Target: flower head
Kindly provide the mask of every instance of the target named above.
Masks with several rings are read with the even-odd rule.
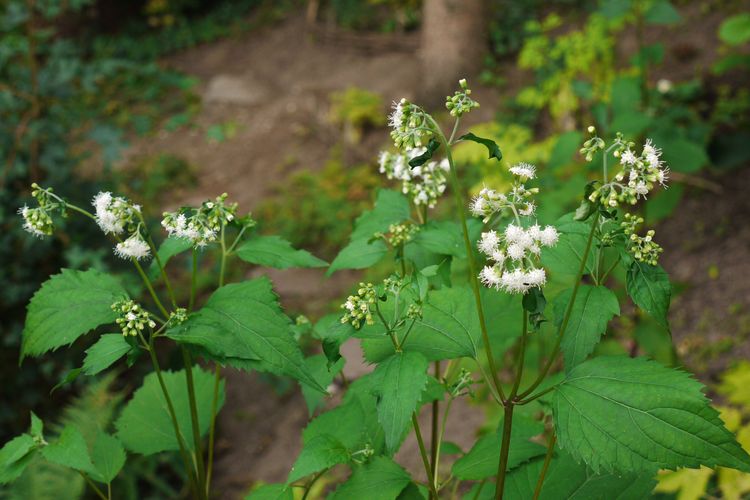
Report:
[[[460,117],[474,109],[479,107],[479,104],[470,97],[471,93],[471,89],[469,89],[466,79],[461,79],[459,82],[460,89],[456,91],[453,96],[446,96],[446,108],[453,117]]]
[[[199,208],[184,208],[176,212],[164,212],[161,224],[170,236],[190,240],[194,247],[203,247],[212,242],[216,241],[223,226],[236,219],[237,203],[226,203],[227,194],[225,193],[212,200],[207,200]]]
[[[403,193],[410,196],[415,205],[434,208],[440,196],[445,192],[447,184],[447,173],[449,166],[447,159],[439,161],[429,161],[422,165],[413,168],[409,166],[409,161],[425,152],[427,148],[411,148],[402,153],[381,152],[379,156],[379,171],[389,179],[401,180]]]
[[[138,231],[136,231],[126,240],[117,244],[115,248],[115,253],[120,257],[124,259],[131,259],[140,260],[150,256],[150,247],[142,237]]]
[[[127,227],[132,231],[137,223],[140,213],[140,206],[132,203],[122,197],[113,197],[110,192],[100,192],[93,198],[92,203],[95,209],[95,217],[97,223],[105,234],[122,234]]]
[[[513,166],[509,169],[511,173],[521,178],[521,181],[524,181],[534,179],[536,176],[536,167],[528,163],[523,162],[517,164]]]
[[[18,212],[24,220],[23,229],[31,234],[35,236],[42,237],[47,236],[52,234],[54,230],[53,222],[51,218],[44,209],[40,207],[34,208],[30,208],[25,205],[18,210]]]
[[[421,147],[433,136],[433,131],[426,114],[420,107],[413,104],[403,97],[398,103],[394,102],[393,106],[393,110],[389,118],[389,125],[392,129],[391,136],[397,149],[403,150],[411,148]]]
[[[145,310],[133,300],[121,300],[114,303],[111,308],[119,315],[115,321],[120,328],[124,336],[136,336],[140,333],[147,327],[154,328],[156,325],[149,312]]]
[[[375,304],[376,298],[375,286],[371,283],[360,283],[357,294],[349,296],[345,302],[340,307],[345,311],[340,321],[344,324],[349,323],[357,330],[364,324],[370,325],[374,324],[371,308]]]

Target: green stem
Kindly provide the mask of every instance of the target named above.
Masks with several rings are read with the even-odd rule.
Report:
[[[226,246],[225,233],[225,226],[226,225],[222,224],[221,231],[221,257],[220,262],[219,283],[219,287],[222,287],[224,285],[224,281],[226,265],[227,250]]]
[[[199,422],[197,409],[197,405],[192,367],[193,363],[189,352],[184,346],[181,347],[185,369],[186,383],[188,392],[193,438],[195,450],[194,454],[195,458],[198,485],[201,492],[205,491],[205,472]]]
[[[518,391],[523,373],[525,360],[525,353],[528,334],[528,313],[525,309],[523,312],[523,321],[522,334],[517,363],[517,372],[514,383],[509,397],[510,401],[514,399]]]
[[[553,349],[545,366],[535,381],[527,390],[520,394],[519,399],[525,398],[535,390],[542,382],[548,373],[556,359],[559,353],[561,341],[568,324],[572,310],[586,265],[590,251],[594,234],[599,218],[599,212],[597,211],[589,233],[587,242],[575,280],[572,293],[566,308],[565,314],[563,320],[558,328],[557,338]]]
[[[212,402],[209,434],[208,455],[208,459],[206,475],[206,489],[207,495],[210,490],[210,485],[212,476],[214,456],[216,419],[216,415],[218,410],[218,404],[221,375],[221,366],[216,363],[215,368],[214,390]]]
[[[535,489],[534,493],[533,500],[537,500],[541,493],[546,474],[548,470],[552,457],[554,453],[554,449],[556,441],[556,436],[553,430],[553,434],[550,437],[544,463],[538,480]]]
[[[310,493],[313,485],[317,482],[319,478],[323,476],[328,470],[329,469],[324,469],[314,476],[310,481],[305,487],[305,491],[303,495],[301,500],[306,500]]]
[[[427,453],[422,436],[416,412],[412,413],[412,422],[415,432],[425,472],[428,479],[428,484],[430,491],[430,498],[436,500],[438,499],[438,494],[434,484],[430,481],[431,473],[431,469]]]
[[[430,117],[436,132],[445,149],[449,165],[451,187],[454,193],[462,229],[464,244],[467,255],[469,279],[471,284],[479,320],[483,344],[495,388],[501,400],[505,400],[504,392],[500,383],[491,347],[482,303],[479,283],[476,270],[477,266],[475,261],[466,221],[465,204],[452,155],[450,142],[445,137],[437,123]],[[457,123],[453,129],[457,129]]]
[[[86,482],[97,495],[97,496],[103,500],[108,500],[108,498],[101,490],[88,476],[88,475],[81,471],[78,471],[79,473]]]
[[[162,262],[150,233],[143,217],[140,211],[137,211],[138,217],[146,233],[146,239],[157,263],[159,270],[168,292],[172,304],[175,309],[177,306],[175,296],[169,279],[166,273],[165,267]]]
[[[439,432],[440,428],[439,415],[439,400],[437,399],[432,402],[431,409],[431,463],[432,472],[430,480],[437,490],[438,478],[438,470],[437,470],[439,451]],[[441,372],[440,365],[440,360],[434,362],[434,375],[439,381]]]
[[[169,318],[169,313],[163,305],[155,291],[149,279],[137,259],[131,258],[132,263],[133,263],[147,288],[157,307],[163,315],[167,321]]]
[[[451,397],[446,404],[444,411],[440,429],[437,439],[437,449],[438,451],[434,461],[434,469],[435,471],[433,479],[434,484],[436,489],[438,489],[439,483],[439,465],[441,453],[440,447],[441,448],[447,420],[454,399],[455,398]]]
[[[504,410],[504,416],[502,436],[501,452],[498,467],[495,496],[495,500],[500,500],[503,498],[504,488],[508,463],[512,426],[513,412],[515,405],[512,401],[507,401]]]
[[[168,392],[155,351],[154,346],[153,337],[150,338],[149,345],[149,352],[154,369],[167,405],[168,413],[169,413],[178,443],[181,456],[182,456],[190,484],[195,493],[197,498],[203,498],[195,476],[194,470],[181,433],[173,404]]]
[[[192,260],[191,283],[190,297],[189,299],[188,312],[192,312],[194,307],[197,289],[197,251],[195,247],[193,247],[192,252]]]

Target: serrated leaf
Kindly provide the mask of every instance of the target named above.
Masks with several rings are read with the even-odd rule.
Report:
[[[36,448],[36,444],[33,438],[27,434],[22,434],[7,442],[0,450],[0,484],[5,484],[11,482],[21,475],[33,456],[32,451]]]
[[[155,373],[151,373],[145,377],[143,385],[134,393],[132,398],[127,404],[115,424],[118,438],[127,449],[133,452],[148,455],[164,451],[178,450],[179,446],[163,392]],[[183,442],[189,450],[193,450],[192,427],[188,395],[184,370],[176,372],[162,372],[164,382],[173,404]],[[213,399],[214,375],[195,366],[193,372],[200,434],[204,435],[208,429]],[[220,385],[217,411],[224,405],[224,381]]]
[[[373,377],[378,381],[377,388],[380,397],[377,406],[378,419],[385,432],[386,447],[392,454],[397,450],[411,424],[411,418],[427,382],[427,369],[429,365],[427,359],[418,352],[404,352],[395,354],[380,364],[373,373]]]
[[[250,263],[278,269],[297,268],[307,268],[326,267],[328,263],[314,256],[305,250],[293,248],[290,242],[278,236],[253,236],[238,247],[236,251],[238,258]]]
[[[259,487],[248,494],[244,500],[294,500],[293,488],[285,484],[267,484]]]
[[[376,201],[373,210],[363,212],[356,220],[354,226],[355,228],[350,237],[351,242],[361,239],[368,240],[377,232],[387,232],[390,225],[402,222],[410,218],[410,212],[409,201],[404,195],[397,191],[381,189],[378,193]]]
[[[329,366],[328,360],[325,355],[320,354],[306,358],[304,362],[308,371],[321,387],[328,387],[343,368],[345,360],[342,358],[335,363]],[[322,393],[318,390],[305,384],[301,384],[302,393],[308,408],[309,415],[312,415],[322,404],[326,395]]]
[[[583,256],[591,226],[590,223],[575,221],[571,215],[566,215],[554,223],[560,234],[558,242],[554,247],[544,249],[541,256],[542,263],[555,278],[559,276],[564,280],[569,282],[571,277],[576,274]],[[589,252],[586,267],[587,272],[593,268],[594,260],[593,252]]]
[[[640,262],[634,259],[628,270],[626,284],[627,293],[638,307],[651,316],[661,326],[669,331],[669,325],[667,316],[671,299],[671,285],[667,274],[661,266],[654,266]]]
[[[577,460],[582,460],[597,473],[603,470],[611,472],[652,472],[659,468],[696,467],[703,465],[711,467],[722,465],[750,472],[750,458],[736,442],[702,392],[702,386],[685,372],[668,368],[642,358],[614,357],[596,357],[573,368],[564,381],[556,387],[552,400],[553,415],[560,446]]]
[[[341,359],[340,350],[341,345],[352,336],[355,330],[349,323],[345,324],[341,323],[339,314],[330,314],[320,318],[313,328],[313,335],[322,341],[322,348],[330,366],[337,362]]]
[[[489,154],[488,159],[496,158],[498,161],[502,160],[502,153],[498,145],[493,140],[480,137],[472,133],[467,133],[459,138],[460,141],[467,140],[484,145],[487,149]]]
[[[191,248],[193,243],[187,238],[170,237],[162,242],[157,251],[161,264],[166,267],[171,258]],[[154,259],[148,269],[148,275],[151,280],[156,280],[160,275],[159,263],[157,259]]]
[[[300,454],[294,464],[287,479],[287,483],[291,483],[306,476],[329,468],[337,464],[348,462],[350,457],[348,450],[342,443],[333,437],[327,434],[317,436],[305,444]]]
[[[118,474],[124,465],[126,460],[126,454],[122,445],[118,439],[103,432],[99,431],[93,444],[91,458],[96,472],[93,476],[95,480],[105,483],[110,483]]]
[[[35,439],[39,441],[43,440],[43,421],[32,412],[31,411],[30,416],[31,421],[29,434]]]
[[[83,472],[88,473],[94,473],[97,471],[91,461],[87,444],[81,432],[75,426],[69,425],[64,428],[57,441],[56,441],[41,449],[42,455],[47,461]]]
[[[96,343],[86,350],[86,356],[82,368],[83,373],[87,375],[94,375],[106,369],[130,351],[132,347],[120,332],[113,334],[103,334]]]
[[[234,360],[236,365],[241,366],[247,361],[253,368],[290,376],[325,393],[325,389],[313,378],[305,366],[303,355],[291,332],[291,320],[282,312],[270,281],[265,277],[223,286],[213,293],[203,308],[190,316],[185,323],[167,331],[166,335],[178,342],[202,348],[206,354],[220,362]]]
[[[128,296],[126,292],[113,277],[94,269],[83,271],[63,269],[61,273],[53,276],[34,294],[28,307],[28,312],[23,332],[22,357],[28,355],[37,356],[64,345],[72,344],[75,340],[89,331],[101,325],[114,322],[117,314],[110,308],[113,303]]]
[[[502,441],[502,421],[498,430],[480,438],[467,453],[453,464],[452,472],[457,478],[465,480],[481,480],[496,475],[498,467]],[[535,457],[545,454],[547,448],[528,440],[543,431],[543,425],[531,419],[518,415],[513,420],[508,461],[508,471]]]
[[[339,270],[346,269],[363,269],[371,266],[379,262],[388,252],[387,245],[380,239],[370,242],[366,239],[358,239],[351,242],[339,252],[331,264],[326,274],[328,276]]]
[[[362,466],[355,469],[351,477],[336,490],[331,497],[331,500],[347,500],[356,499],[379,500],[394,500],[411,481],[409,474],[400,466],[387,457],[379,456]]]
[[[418,245],[430,252],[440,255],[448,255],[460,258],[466,258],[466,251],[461,228],[459,224],[451,221],[432,221],[421,227],[410,244]]]
[[[568,371],[586,359],[593,350],[606,330],[608,322],[616,315],[620,314],[619,304],[616,295],[606,287],[600,286],[580,285],[575,302],[572,307],[566,330],[563,334],[561,346],[565,362],[565,366]],[[557,296],[554,302],[555,322],[557,326],[561,325],[572,294],[572,289],[568,289]]]

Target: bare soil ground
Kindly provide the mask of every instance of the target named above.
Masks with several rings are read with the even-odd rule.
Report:
[[[331,150],[341,133],[329,120],[329,94],[352,85],[380,93],[387,103],[403,96],[412,97],[419,87],[421,67],[416,53],[398,51],[370,54],[348,47],[319,44],[309,35],[302,16],[292,16],[285,21],[242,36],[196,48],[170,58],[166,63],[199,79],[203,102],[195,127],[136,141],[128,154],[133,156],[166,153],[178,155],[199,167],[199,185],[192,191],[171,193],[170,205],[197,204],[207,197],[226,191],[245,210],[251,210],[291,172],[301,168],[321,169]],[[690,365],[705,361],[705,354],[694,347],[729,336],[739,340],[732,351],[711,358],[709,377],[733,358],[750,354],[747,333],[750,329],[750,283],[744,277],[750,252],[750,201],[746,195],[750,184],[749,171],[721,179],[723,194],[697,192],[686,199],[675,217],[661,224],[657,231],[665,249],[664,266],[686,290],[675,298],[671,315],[675,338]],[[280,396],[256,376],[227,370],[227,403],[220,416],[214,484],[219,498],[238,499],[256,482],[283,482],[301,446],[300,435],[308,420],[306,406],[297,390]],[[315,314],[324,310],[331,300],[341,296],[356,278],[356,273],[338,273],[333,279],[324,279],[322,271],[269,271],[285,306]],[[447,431],[454,441],[467,448],[484,418],[482,410],[462,401],[452,412]],[[423,475],[414,437],[410,437],[396,458],[417,477]],[[476,88],[482,107],[470,120],[485,121],[491,118],[499,98],[495,90]],[[204,135],[207,126],[234,121],[238,134],[221,143],[208,143]],[[358,346],[351,342],[344,349],[350,379],[370,370],[362,361]],[[371,134],[363,138],[359,160],[373,157],[386,138],[381,134]],[[684,28],[672,34],[676,45],[688,43],[693,31]],[[709,55],[698,46],[694,64],[699,67]],[[428,427],[426,414],[421,415],[424,427]],[[668,74],[676,80],[685,75]],[[705,339],[695,344],[695,336]],[[511,87],[518,84],[511,76]]]

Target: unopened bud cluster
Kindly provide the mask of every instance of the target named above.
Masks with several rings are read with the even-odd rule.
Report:
[[[449,386],[448,390],[452,397],[458,397],[465,394],[471,395],[472,393],[471,387],[474,382],[471,372],[463,368],[462,368],[457,379],[454,383]]]
[[[624,233],[627,238],[628,252],[638,261],[652,265],[657,265],[659,257],[664,250],[660,245],[653,241],[653,237],[655,234],[655,230],[648,230],[645,236],[639,236],[636,232],[636,227],[644,222],[643,218],[625,213],[624,220],[621,224]]]
[[[371,309],[377,301],[376,292],[372,283],[360,283],[359,288],[356,295],[349,296],[346,301],[341,307],[345,312],[341,319],[342,324],[350,323],[355,329],[359,329],[363,324],[373,325],[374,323]]]
[[[168,321],[171,326],[175,326],[180,325],[186,321],[188,317],[187,309],[183,308],[178,308],[171,312]]]
[[[402,184],[402,192],[410,197],[415,205],[425,205],[431,208],[435,206],[439,197],[445,192],[447,183],[447,173],[450,167],[446,158],[440,161],[429,161],[420,166],[412,167],[408,165],[409,160],[424,153],[427,148],[410,148],[404,153],[381,152],[379,158],[379,171],[390,179],[400,180]]]
[[[531,198],[539,192],[539,188],[526,188],[523,182],[535,178],[536,174],[535,166],[525,163],[520,163],[510,168],[510,172],[517,178],[507,195],[484,187],[472,201],[470,208],[472,214],[483,219],[486,224],[495,214],[506,215],[510,213],[517,216],[530,216],[534,214],[536,206]]]
[[[426,144],[433,135],[432,127],[428,119],[428,115],[418,106],[412,103],[403,97],[398,103],[394,103],[393,107],[393,111],[389,117],[389,125],[392,129],[390,134],[396,147],[401,150],[420,147]]]
[[[474,109],[479,107],[479,103],[470,98],[471,91],[468,87],[466,79],[461,79],[459,82],[460,89],[456,91],[453,96],[446,96],[446,107],[452,116],[458,118]]]
[[[419,227],[413,224],[406,222],[408,223],[395,224],[391,224],[387,234],[377,233],[374,236],[382,238],[392,247],[396,248],[402,246],[411,240],[413,236],[418,231]]]
[[[38,203],[38,207],[29,207],[25,205],[18,209],[18,214],[20,214],[24,220],[23,227],[24,230],[35,236],[42,237],[51,235],[54,230],[54,224],[50,214],[57,209],[64,209],[64,207],[51,196],[52,188],[44,189],[34,182],[32,185],[32,195]]]
[[[416,303],[412,303],[407,307],[406,317],[410,319],[420,319],[423,317],[423,313],[422,306]]]
[[[198,208],[183,208],[176,212],[164,212],[161,224],[170,236],[187,239],[196,247],[203,247],[212,242],[216,241],[223,226],[231,222],[236,218],[237,203],[226,204],[227,194],[223,193],[213,201],[209,200],[205,202]]]
[[[156,325],[149,313],[133,300],[122,300],[112,304],[111,309],[116,312],[118,316],[115,322],[120,328],[124,336],[136,336],[140,333],[147,327],[154,328]]]

